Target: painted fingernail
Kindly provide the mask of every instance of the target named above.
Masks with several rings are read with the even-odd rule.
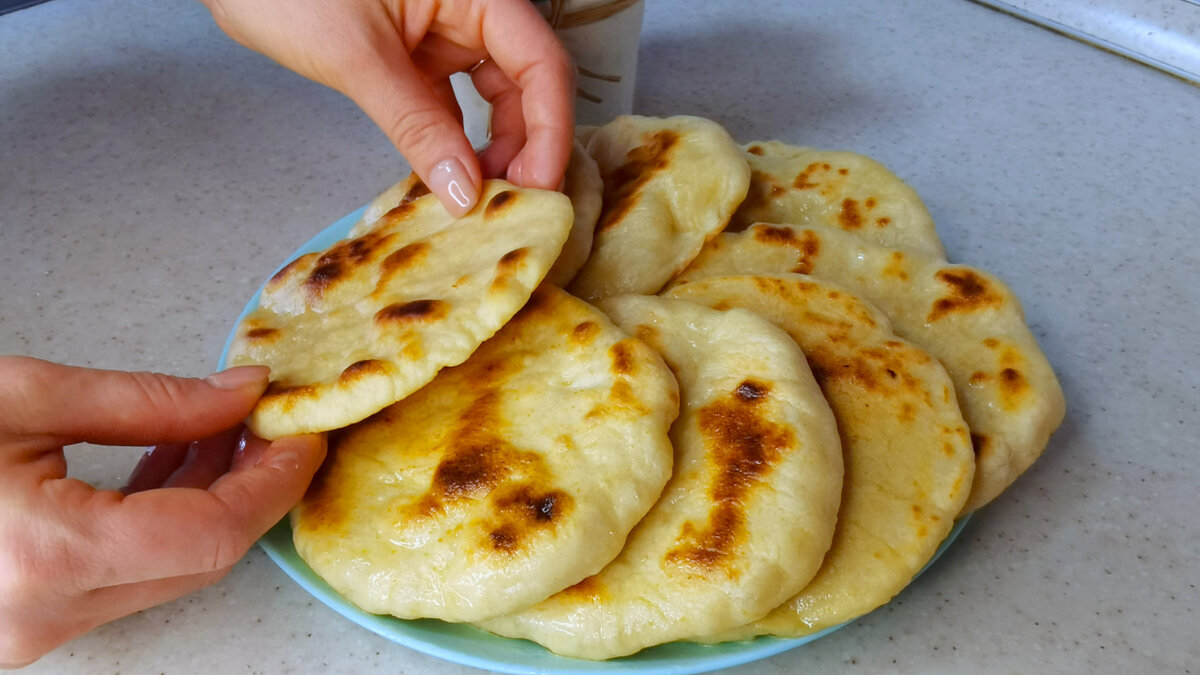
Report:
[[[233,390],[255,384],[265,384],[269,376],[270,369],[265,366],[239,366],[215,373],[204,379],[212,386],[222,389]]]
[[[450,158],[437,163],[432,170],[427,183],[431,191],[436,194],[450,213],[456,217],[460,217],[466,214],[474,205],[478,198],[478,191],[472,182],[463,164],[456,158]]]
[[[509,165],[506,178],[509,182],[520,186],[524,186],[523,177],[523,169],[521,163],[521,159],[518,157]]]

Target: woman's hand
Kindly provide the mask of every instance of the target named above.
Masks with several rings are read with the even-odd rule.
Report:
[[[505,176],[512,182],[528,187],[557,189],[566,168],[573,131],[574,68],[567,53],[530,0],[205,0],[219,26],[237,41],[268,56],[296,72],[348,95],[380,126],[425,183],[454,215],[464,214],[477,200],[483,177]],[[478,160],[463,131],[461,117],[448,77],[459,71],[469,71],[476,88],[493,106],[491,143]]]
[[[259,538],[301,498],[325,454],[324,436],[293,437],[267,443],[243,431],[240,423],[266,387],[267,371],[261,367],[235,368],[204,380],[69,367],[29,358],[0,356],[0,667],[26,665],[64,642],[106,622],[176,598],[220,580]],[[124,491],[98,490],[67,475],[63,446],[84,441],[112,445],[157,445],[142,458]]]

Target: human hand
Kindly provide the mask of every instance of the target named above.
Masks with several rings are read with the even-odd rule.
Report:
[[[483,177],[503,177],[525,187],[557,189],[567,165],[573,132],[574,70],[570,58],[530,0],[204,0],[219,26],[238,42],[309,78],[342,92],[354,101],[374,120],[411,164],[416,173],[452,214],[463,215],[477,200]],[[491,143],[478,159],[465,135],[448,76],[468,69],[479,94],[492,104]]]
[[[298,502],[325,455],[324,436],[291,437],[269,443],[242,431],[240,423],[266,387],[267,369],[260,367],[235,368],[202,380],[151,374],[75,368],[23,357],[0,357],[0,668],[27,665],[60,644],[106,622],[176,598],[220,580],[258,538]],[[98,490],[78,480],[67,478],[63,446],[82,441],[113,445],[164,443],[148,450],[123,491]]]

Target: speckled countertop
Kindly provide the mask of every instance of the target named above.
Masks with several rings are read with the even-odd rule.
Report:
[[[1200,666],[1200,519],[1200,88],[965,0],[773,2],[654,0],[647,9],[636,108],[646,114],[693,113],[719,120],[739,139],[773,138],[873,155],[909,181],[926,200],[953,260],[987,268],[1011,283],[1063,384],[1070,412],[1042,459],[1007,494],[975,516],[951,552],[891,605],[816,643],[737,670],[745,673],[950,672],[1195,673]],[[0,18],[0,350],[86,365],[200,375],[212,370],[234,317],[265,275],[316,231],[369,199],[403,172],[397,155],[353,104],[230,42],[190,0],[57,0]],[[256,549],[222,584],[185,599],[124,619],[68,644],[27,670],[31,673],[474,673],[417,653],[358,628],[312,600]],[[106,487],[121,485],[139,451],[86,448],[70,452],[74,474]]]

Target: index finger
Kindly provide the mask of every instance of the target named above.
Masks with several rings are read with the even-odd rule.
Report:
[[[575,69],[570,57],[544,18],[528,0],[505,0],[487,5],[481,20],[484,45],[492,60],[521,91],[521,108],[526,127],[526,143],[509,167],[508,180],[520,185],[545,189],[557,189],[565,172],[570,153],[574,124]]]

